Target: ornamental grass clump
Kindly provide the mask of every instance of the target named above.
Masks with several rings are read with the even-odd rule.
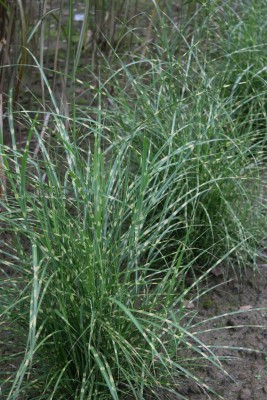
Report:
[[[169,192],[169,183],[178,185],[185,171],[173,170],[173,159],[189,157],[192,151],[190,144],[170,152],[166,159],[155,157],[150,140],[144,134],[140,153],[134,151],[132,144],[123,141],[115,153],[104,134],[101,109],[96,124],[89,131],[92,139],[81,147],[77,144],[75,131],[67,130],[57,110],[51,116],[52,123],[47,137],[42,136],[37,118],[25,110],[21,110],[25,126],[29,126],[27,143],[21,148],[15,140],[13,125],[17,113],[13,113],[10,102],[9,119],[12,147],[2,145],[2,150],[8,190],[2,203],[1,228],[7,238],[2,262],[4,275],[1,279],[1,323],[16,339],[16,344],[9,347],[9,352],[5,359],[9,367],[14,358],[18,364],[16,371],[6,368],[1,375],[1,390],[8,400],[29,396],[34,399],[87,398],[107,398],[120,399],[130,395],[139,400],[150,393],[156,397],[159,389],[178,393],[180,377],[186,376],[202,384],[187,367],[187,361],[177,356],[177,349],[190,348],[198,356],[202,357],[200,341],[189,333],[190,320],[189,313],[183,306],[185,297],[190,298],[190,288],[185,289],[185,277],[192,264],[183,262],[188,243],[172,233],[180,227],[176,210],[182,207],[176,193]],[[196,200],[198,192],[184,196],[183,203]],[[215,355],[208,349],[208,360],[220,367]],[[134,181],[132,172],[132,157],[136,174]],[[162,174],[166,174],[166,180],[162,181]],[[191,289],[198,287],[196,281]]]
[[[160,57],[150,60],[144,75],[140,74],[139,65],[137,61],[121,67],[113,77],[117,91],[111,102],[112,106],[107,116],[114,148],[121,142],[132,142],[134,154],[140,154],[144,134],[151,144],[150,152],[151,168],[169,160],[169,169],[162,168],[158,172],[162,185],[169,185],[165,195],[170,199],[166,211],[171,218],[175,217],[175,225],[171,228],[169,240],[179,240],[187,243],[187,260],[198,260],[198,264],[210,266],[225,254],[231,252],[231,256],[227,258],[227,265],[244,267],[247,262],[255,260],[255,248],[264,235],[265,218],[263,216],[263,208],[260,204],[261,188],[260,180],[264,162],[262,143],[254,141],[255,131],[252,127],[240,136],[240,123],[229,109],[229,99],[222,98],[217,83],[202,66],[198,68],[197,86],[192,80],[196,74],[196,59],[198,52],[196,48],[188,48],[188,55],[184,57],[183,64],[178,63],[167,43],[166,47],[169,61],[162,61]],[[154,221],[154,227],[161,225],[161,211],[168,203],[157,201],[152,213],[147,216]],[[128,79],[124,87],[116,87],[116,78],[125,73]],[[134,155],[133,156],[132,179],[138,180],[138,171],[134,166]]]
[[[229,112],[232,118],[237,120],[237,124],[241,135],[246,134],[249,130],[253,138],[253,143],[257,143],[262,145],[264,151],[266,151],[266,112],[267,88],[266,83],[267,75],[266,71],[267,53],[266,30],[266,20],[265,16],[267,11],[266,2],[261,0],[256,3],[241,0],[233,4],[230,2],[219,2],[214,12],[208,15],[206,21],[206,31],[204,35],[205,39],[210,45],[207,50],[208,56],[211,60],[210,67],[216,77],[218,87],[221,91],[221,96],[227,104]],[[216,46],[211,45],[216,40]]]
[[[1,139],[1,166],[5,180],[5,190],[1,199],[0,228],[6,242],[1,247],[1,326],[7,339],[7,353],[0,360],[6,364],[0,376],[1,393],[8,399],[137,399],[166,397],[169,392],[181,399],[180,383],[184,377],[194,381],[206,391],[216,392],[200,381],[192,369],[192,364],[212,363],[223,371],[220,361],[209,347],[199,341],[193,320],[195,313],[190,300],[201,297],[200,284],[216,266],[238,268],[241,276],[247,263],[255,260],[259,241],[263,238],[266,225],[262,202],[260,181],[263,162],[262,142],[254,140],[257,129],[254,124],[244,125],[234,110],[237,104],[232,93],[222,92],[217,72],[193,34],[161,13],[154,1],[155,11],[151,26],[151,37],[140,57],[127,54],[121,57],[114,49],[110,49],[110,59],[116,60],[112,66],[101,52],[106,68],[80,91],[76,98],[62,106],[62,114],[41,63],[29,52],[42,83],[42,107],[38,103],[36,112],[15,104],[10,91],[5,123],[7,135]],[[77,78],[83,42],[80,38],[72,76],[67,77],[73,86],[84,83]],[[15,133],[19,122],[26,141],[19,141]],[[89,91],[91,96],[84,107],[78,100]],[[179,38],[172,42],[169,34],[170,30]]]
[[[75,122],[70,119],[67,130],[51,91],[55,112],[50,111],[52,123],[47,136],[43,135],[37,118],[24,109],[19,112],[29,130],[27,142],[22,148],[16,141],[13,126],[17,114],[9,108],[9,125],[12,147],[1,145],[8,191],[2,204],[1,227],[8,237],[3,265],[16,272],[5,273],[2,286],[1,323],[23,339],[18,349],[25,348],[16,358],[21,361],[15,374],[6,370],[2,379],[3,392],[10,400],[25,394],[37,399],[54,398],[122,398],[130,395],[139,400],[149,394],[156,396],[158,388],[179,394],[179,383],[184,375],[211,391],[191,372],[187,360],[178,355],[177,350],[190,349],[195,360],[203,358],[200,341],[190,333],[191,315],[183,305],[197,294],[198,285],[214,267],[242,254],[243,259],[252,252],[255,239],[251,237],[259,210],[254,207],[254,221],[250,215],[253,199],[245,189],[257,170],[244,143],[225,133],[224,108],[212,102],[207,90],[190,96],[184,101],[169,105],[169,90],[162,86],[157,109],[153,99],[157,85],[147,89],[148,96],[138,100],[132,114],[121,114],[121,119],[115,120],[113,109],[109,114],[99,106],[96,120],[77,118]],[[200,265],[207,267],[190,285],[186,275]],[[221,367],[215,355],[208,349],[204,359]],[[244,214],[251,219],[251,226],[244,225]],[[178,115],[187,116],[188,121],[182,125]],[[82,136],[76,134],[79,126],[86,131]],[[219,121],[216,131],[222,135],[215,137],[215,124]],[[120,106],[125,104],[125,98],[120,96]],[[126,123],[133,128],[126,131]]]

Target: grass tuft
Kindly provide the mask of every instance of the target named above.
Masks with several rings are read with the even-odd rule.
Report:
[[[265,81],[264,56],[260,57],[256,66],[244,61],[243,40],[252,35],[254,23],[245,12],[239,25],[239,11],[225,4],[224,21],[229,22],[231,41],[217,38],[217,48],[212,52],[203,45],[200,34],[209,35],[209,26],[219,24],[223,3],[210,1],[205,6],[187,5],[188,23],[179,24],[160,9],[160,2],[154,2],[143,45],[138,47],[133,40],[133,54],[125,53],[116,42],[115,2],[110,3],[107,31],[108,52],[94,41],[91,64],[80,75],[88,23],[91,18],[91,2],[85,2],[85,18],[74,50],[73,2],[69,2],[69,15],[65,32],[67,39],[65,73],[61,73],[62,97],[55,90],[55,74],[45,67],[46,18],[55,16],[44,1],[44,16],[30,33],[28,45],[41,26],[40,53],[24,48],[21,57],[30,57],[41,82],[41,93],[31,95],[36,108],[16,103],[18,93],[9,92],[6,111],[1,111],[1,136],[0,178],[4,177],[5,194],[0,199],[0,228],[6,240],[1,246],[1,285],[0,326],[12,343],[8,345],[8,355],[1,357],[6,366],[0,376],[1,393],[8,399],[133,399],[160,398],[170,392],[178,398],[181,381],[185,376],[210,393],[216,392],[199,380],[192,369],[192,363],[208,362],[225,372],[212,348],[199,341],[194,318],[196,312],[187,307],[192,299],[201,297],[199,285],[218,264],[226,273],[231,267],[242,276],[249,265],[256,263],[257,249],[266,229],[261,180],[265,165],[265,139],[261,136],[265,122]],[[129,25],[122,35],[140,40],[133,27]],[[60,35],[58,35],[54,63],[58,65]],[[96,59],[101,56],[101,73],[96,74]],[[126,14],[133,23],[132,7],[126,8]],[[18,63],[16,67],[25,74],[28,66]],[[249,48],[254,50],[263,44],[249,42]],[[64,18],[57,21],[63,32]],[[96,35],[100,41],[101,32],[98,25]],[[216,60],[222,60],[223,67],[216,65]],[[222,22],[219,31],[226,34]],[[95,14],[104,24],[102,14]],[[4,128],[11,135],[3,137]],[[170,1],[166,10],[173,9]],[[19,125],[23,138],[17,133]]]

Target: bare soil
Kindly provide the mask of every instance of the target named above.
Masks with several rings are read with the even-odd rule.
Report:
[[[198,305],[199,310],[195,323],[203,321],[203,325],[196,326],[196,332],[205,331],[196,336],[207,346],[211,346],[211,348],[221,359],[222,366],[228,374],[223,373],[213,365],[200,369],[195,374],[206,384],[211,387],[225,400],[267,400],[267,264],[259,261],[258,271],[247,270],[242,282],[232,273],[227,282],[222,284],[222,275],[212,277],[208,284],[210,288],[217,286],[218,287],[205,294]],[[217,396],[206,393],[196,385],[191,383],[185,383],[179,392],[189,400],[196,400],[217,399]],[[263,253],[267,254],[267,241],[266,248]],[[203,352],[208,352],[204,347]]]

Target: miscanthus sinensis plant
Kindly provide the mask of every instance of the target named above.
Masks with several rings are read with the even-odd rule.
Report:
[[[9,366],[14,358],[19,364],[15,374],[8,368],[1,374],[2,392],[11,400],[25,395],[37,399],[56,398],[94,399],[109,398],[120,399],[130,395],[137,400],[151,395],[157,398],[158,388],[178,393],[180,379],[185,376],[201,384],[188,367],[189,360],[177,356],[177,349],[190,349],[196,358],[208,360],[221,368],[214,354],[208,348],[208,356],[201,352],[203,345],[190,331],[191,316],[184,303],[197,293],[198,284],[212,268],[237,253],[239,249],[252,251],[248,227],[241,223],[244,212],[240,205],[246,205],[246,218],[253,202],[246,188],[246,176],[250,178],[252,173],[244,151],[239,141],[222,134],[218,139],[213,137],[213,115],[204,116],[200,104],[191,97],[187,102],[196,117],[179,128],[177,107],[169,107],[163,119],[163,111],[150,109],[153,105],[153,89],[148,100],[141,103],[148,106],[144,111],[151,114],[138,124],[140,108],[133,110],[133,117],[138,116],[137,121],[128,121],[129,115],[125,112],[116,122],[113,111],[109,117],[99,106],[96,119],[78,118],[66,128],[54,101],[55,111],[50,110],[52,123],[47,134],[43,135],[38,119],[25,110],[15,113],[9,108],[9,125],[13,146],[2,146],[7,185],[6,199],[2,201],[1,228],[9,238],[3,251],[3,262],[1,324],[22,341],[5,360]],[[29,130],[27,141],[23,147],[16,145],[13,123],[19,113]],[[202,275],[191,284],[186,281],[187,273],[203,260],[207,260],[209,254],[211,259]],[[75,124],[87,132],[81,136],[76,135]],[[169,94],[165,88],[160,95],[159,104]],[[206,130],[204,123],[202,118],[206,118],[209,124]],[[167,110],[168,100],[162,109]]]
[[[267,46],[266,39],[266,18],[267,6],[265,1],[250,2],[245,0],[239,0],[234,2],[228,1],[206,2],[212,6],[199,9],[198,18],[204,17],[204,23],[200,23],[194,28],[195,41],[203,43],[199,47],[204,48],[209,61],[208,68],[214,75],[221,96],[227,104],[229,112],[232,118],[237,119],[240,132],[245,134],[249,131],[253,132],[254,143],[261,143],[266,151],[266,77]]]
[[[157,158],[152,151],[152,141],[144,135],[141,147],[136,152],[131,141],[123,141],[115,153],[105,136],[101,109],[96,120],[86,126],[92,138],[81,147],[76,140],[74,130],[66,129],[52,95],[55,111],[51,111],[52,123],[48,135],[41,135],[39,121],[26,110],[18,111],[29,131],[26,144],[19,148],[16,142],[13,123],[18,115],[9,108],[9,126],[13,146],[2,146],[7,185],[6,199],[2,201],[1,230],[9,237],[2,252],[1,303],[1,326],[17,339],[10,352],[4,359],[6,367],[1,374],[1,391],[10,400],[29,396],[35,399],[59,398],[91,399],[120,399],[129,395],[137,399],[145,398],[150,393],[156,398],[159,388],[173,392],[178,391],[180,377],[187,376],[202,385],[187,367],[187,361],[177,356],[177,349],[189,348],[202,357],[199,340],[189,333],[189,314],[183,306],[185,298],[190,299],[189,287],[185,288],[185,276],[191,265],[183,262],[187,244],[176,235],[177,213],[171,213],[175,203],[178,211],[181,206],[179,196],[169,191],[169,182],[176,183],[183,179],[184,171],[173,170],[174,159],[181,153],[186,157],[191,151],[191,143],[171,152],[168,158]],[[209,351],[208,359],[220,367],[213,353]],[[182,201],[186,203],[197,197],[195,193]],[[12,362],[16,362],[17,368],[12,374]],[[132,172],[134,158],[135,180]],[[192,289],[197,286],[198,280],[192,284]],[[162,173],[167,175],[162,181]]]
[[[109,78],[100,81],[89,111],[73,103],[73,114],[68,118],[62,116],[43,70],[34,59],[50,97],[51,107],[45,112],[50,121],[44,131],[39,114],[22,108],[13,112],[11,96],[8,113],[8,121],[11,145],[0,143],[6,180],[6,194],[1,203],[1,229],[7,239],[2,249],[1,302],[1,327],[21,342],[9,347],[9,354],[2,359],[7,364],[1,375],[1,391],[9,399],[29,398],[34,399],[123,399],[130,396],[136,399],[157,398],[160,389],[171,392],[179,398],[179,383],[184,376],[211,390],[194,375],[189,366],[204,359],[222,368],[213,352],[199,341],[190,331],[192,314],[184,305],[193,296],[198,296],[198,284],[218,264],[244,267],[249,259],[255,259],[255,248],[263,233],[262,208],[259,201],[260,186],[259,182],[262,157],[261,148],[252,139],[254,133],[252,124],[245,134],[240,128],[240,121],[232,112],[232,97],[222,98],[221,91],[193,39],[189,42],[171,21],[161,16],[161,29],[174,30],[187,50],[177,61],[176,50],[165,33],[145,58],[121,58],[114,54],[119,65],[114,71],[109,63]],[[26,143],[22,144],[16,141],[15,128],[18,118],[27,131]],[[188,273],[195,275],[193,283],[187,279]],[[202,269],[201,275],[193,269],[200,264]],[[12,372],[13,359],[17,364],[16,372]],[[189,349],[191,356],[180,356]]]
[[[180,38],[180,46],[187,49],[180,58],[178,49],[167,36],[161,35],[161,41],[151,49],[151,58],[144,59],[134,58],[127,64],[121,59],[119,68],[100,86],[108,99],[110,106],[105,112],[107,122],[114,149],[120,143],[131,143],[133,156],[131,172],[133,181],[137,179],[138,160],[142,150],[144,135],[151,142],[149,167],[153,168],[158,163],[170,162],[168,170],[157,167],[161,181],[168,185],[167,202],[156,201],[153,210],[149,215],[149,221],[154,220],[154,227],[161,225],[161,211],[168,204],[166,211],[171,218],[175,218],[175,227],[170,229],[169,243],[172,239],[187,243],[186,259],[208,267],[229,252],[225,266],[240,266],[241,273],[248,261],[255,261],[255,247],[264,236],[265,220],[261,200],[262,184],[261,179],[264,166],[264,140],[254,141],[258,130],[251,124],[244,131],[244,125],[233,111],[235,100],[233,96],[223,97],[216,75],[196,42],[189,43],[180,30],[169,20],[162,19],[161,27],[168,23],[166,30],[174,30]],[[108,90],[112,86],[112,95]]]

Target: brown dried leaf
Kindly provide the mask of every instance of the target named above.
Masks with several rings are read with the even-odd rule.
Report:
[[[184,300],[184,307],[188,309],[192,309],[196,307],[195,306],[193,302],[189,300]]]

